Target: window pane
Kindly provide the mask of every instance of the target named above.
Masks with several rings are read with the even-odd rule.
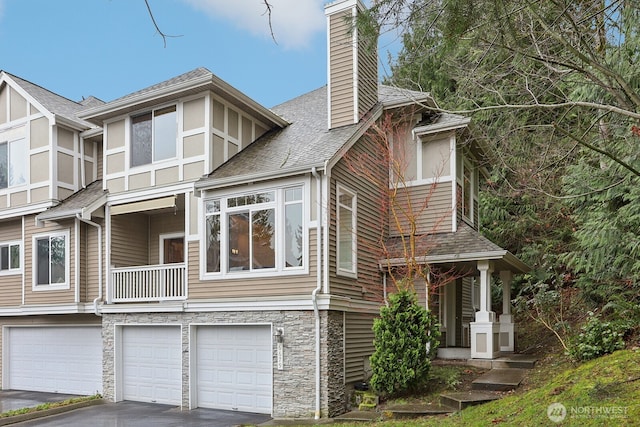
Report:
[[[253,256],[252,269],[275,268],[275,209],[256,210],[252,214],[252,254]]]
[[[290,188],[285,190],[285,202],[297,201],[302,200],[302,187],[296,187],[294,188]]]
[[[339,253],[340,255],[338,260],[340,269],[351,271],[353,270],[353,241],[352,218],[352,213],[350,210],[343,207],[339,207]]]
[[[215,213],[220,211],[220,201],[218,200],[213,200],[215,201],[210,201],[206,202],[206,207],[205,209],[207,214]]]
[[[20,268],[20,246],[18,245],[12,245],[10,248],[10,268],[12,269],[16,269]]]
[[[0,249],[0,270],[8,270],[9,268],[9,247],[7,246],[1,246]]]
[[[131,133],[132,137],[131,146],[131,166],[137,166],[151,163],[152,159],[152,136],[151,113],[148,113],[132,118],[132,126]]]
[[[51,237],[51,284],[60,283],[65,283],[66,280],[65,275],[65,237]]]
[[[228,227],[229,231],[228,238],[228,249],[229,247],[228,261],[229,271],[249,270],[249,212],[230,214],[228,217]]]
[[[6,142],[0,144],[0,188],[7,188],[8,184],[8,175],[9,177],[8,168],[8,146]]]
[[[206,238],[206,272],[220,272],[220,215],[212,215],[207,217]]]
[[[286,205],[285,210],[285,267],[298,267],[302,266],[303,225],[302,222],[302,204],[300,203]]]
[[[50,283],[49,272],[49,238],[45,238],[36,240],[37,250],[37,279],[36,283],[39,285],[46,285]]]
[[[27,156],[25,139],[19,139],[21,140],[12,141],[9,146],[9,186],[14,186],[24,184],[26,181],[26,162]]]
[[[177,120],[176,107],[172,106],[164,109],[158,110],[154,112],[154,161],[164,160],[176,157],[177,131]]]
[[[339,203],[347,207],[351,208],[352,206],[353,195],[352,197],[351,195],[342,193],[342,194],[339,195]]]
[[[472,204],[471,197],[471,168],[466,164],[464,165],[463,182],[463,216],[469,218],[471,213],[471,202]]]

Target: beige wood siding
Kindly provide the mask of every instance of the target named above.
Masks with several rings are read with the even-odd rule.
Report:
[[[57,155],[57,159],[58,181],[72,185],[74,184],[74,157],[64,153],[58,151]]]
[[[15,120],[23,118],[27,116],[28,109],[26,108],[28,107],[26,99],[20,95],[17,91],[11,88],[10,97],[10,120]]]
[[[368,359],[374,351],[374,347],[373,342],[374,336],[372,328],[374,319],[374,315],[347,312],[345,322],[345,382],[349,383],[365,379],[365,365],[368,366]]]
[[[332,170],[331,178],[329,256],[331,288],[331,293],[346,296],[353,298],[381,302],[383,296],[381,275],[378,268],[378,261],[382,254],[380,242],[386,240],[388,226],[386,219],[388,214],[386,208],[387,204],[383,199],[387,197],[387,191],[364,176],[364,171],[377,177],[384,186],[388,186],[388,170],[385,163],[370,157],[368,162],[360,159],[365,159],[367,154],[380,152],[376,142],[367,137],[363,137],[357,142]],[[338,182],[357,194],[357,279],[336,275],[336,186]],[[352,168],[361,171],[355,173]],[[357,162],[349,159],[359,159]]]
[[[45,117],[40,117],[40,118],[30,121],[30,145],[31,149],[34,149],[43,147],[48,146],[49,142],[49,134],[50,128],[48,119]]]
[[[179,182],[179,167],[177,166],[161,169],[156,170],[155,175],[155,185],[162,185],[174,183]]]
[[[30,181],[33,185],[33,183],[44,182],[49,180],[49,151],[38,153],[30,156]]]
[[[166,214],[150,215],[149,220],[149,261],[151,265],[160,264],[160,248],[159,243],[160,235],[167,234],[184,233],[184,226],[185,222],[184,217],[185,211],[178,211],[174,214],[173,212]]]
[[[349,20],[351,16],[351,9],[332,15],[329,19],[330,30],[329,37],[330,46],[329,51],[330,73],[330,117],[331,127],[337,127],[354,123],[354,88],[353,81],[355,70],[352,39]]]
[[[183,156],[185,159],[191,157],[201,156],[205,154],[205,149],[204,134],[197,134],[184,138],[183,145]]]
[[[98,143],[97,146],[97,159],[96,157],[97,165],[97,173],[95,179],[102,179],[103,177],[103,147],[102,143]]]
[[[0,87],[0,124],[5,124],[8,120],[8,110],[7,108],[8,86],[4,85],[3,87]]]
[[[49,198],[49,187],[42,187],[31,190],[31,203],[36,203],[48,200]]]
[[[440,232],[452,232],[452,215],[451,182],[443,182],[443,183],[415,186],[400,190],[398,195],[396,205],[400,208],[397,210],[403,210],[410,213],[406,215],[400,214],[398,219],[401,225],[402,232],[407,232],[410,228],[411,217],[416,216],[415,220],[417,229],[416,233],[420,234]],[[390,236],[398,236],[400,232],[397,227],[393,226],[393,218],[390,218],[391,223]],[[436,185],[433,191],[430,195],[431,185]],[[409,199],[404,196],[406,190],[409,194]],[[408,206],[408,199],[411,203],[411,210]]]
[[[188,130],[197,129],[205,126],[205,98],[200,98],[195,100],[189,101],[184,103],[183,108],[183,130],[187,131]]]
[[[149,253],[148,249],[149,237],[149,223],[147,215],[139,213],[112,216],[111,222],[111,265],[115,267],[123,267],[130,266],[147,265],[149,261]]]
[[[1,346],[4,341],[2,333],[4,326],[28,326],[41,325],[45,326],[64,325],[101,325],[101,318],[94,315],[86,314],[79,314],[77,315],[58,315],[36,316],[8,317],[0,317],[0,354],[3,354]],[[3,371],[2,366],[2,357],[0,357],[0,385],[2,381],[1,376]]]
[[[24,260],[25,272],[25,305],[40,304],[70,304],[75,302],[75,231],[74,220],[66,220],[59,223],[47,222],[41,227],[37,227],[34,216],[27,216],[25,220]],[[49,233],[64,232],[69,231],[69,239],[66,243],[68,247],[69,258],[67,261],[69,265],[67,281],[69,284],[69,289],[53,290],[45,290],[33,291],[33,266],[34,256],[33,237],[36,235],[46,235]]]
[[[125,143],[125,120],[123,119],[106,125],[107,145],[107,150],[116,149],[114,148],[124,147]]]
[[[99,267],[98,228],[83,223],[81,226],[82,234],[81,253],[80,264],[81,268],[80,283],[80,302],[92,302],[99,294]],[[102,226],[102,252],[103,256],[102,260],[103,264],[103,290],[104,292],[106,281],[106,267],[104,263],[105,245],[106,237],[105,233],[104,220],[97,218],[93,218],[92,221]]]
[[[295,295],[306,295],[310,297],[311,293],[316,286],[316,235],[315,230],[309,230],[309,273],[300,275],[269,277],[263,277],[240,279],[214,280],[199,281],[199,258],[199,242],[188,242],[188,256],[189,262],[188,269],[189,291],[189,300],[200,299],[246,297],[284,296]]]
[[[0,275],[0,306],[16,306],[21,304],[22,294],[22,280],[23,276],[20,272],[19,274]],[[0,243],[15,241],[22,241],[22,219],[0,222]],[[24,258],[20,261],[23,268]]]
[[[134,174],[129,175],[129,189],[132,190],[145,188],[151,186],[151,172],[146,172],[142,173]]]
[[[58,146],[75,152],[74,134],[72,131],[62,128],[57,128],[57,140]]]

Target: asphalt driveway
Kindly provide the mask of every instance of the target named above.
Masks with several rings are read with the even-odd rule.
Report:
[[[147,403],[125,401],[116,403],[108,403],[85,407],[60,414],[15,424],[11,426],[63,427],[76,426],[135,427],[181,427],[204,426],[211,427],[226,427],[240,425],[257,425],[268,421],[272,418],[268,415],[196,408],[198,409],[181,411],[179,407]],[[0,399],[4,402],[9,400],[2,398],[9,392],[1,391]],[[41,393],[33,394],[35,398]],[[42,394],[42,398],[48,397]]]

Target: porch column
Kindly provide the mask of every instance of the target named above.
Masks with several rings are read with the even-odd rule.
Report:
[[[499,337],[500,327],[495,318],[495,312],[491,311],[491,278],[493,271],[493,263],[487,260],[481,260],[476,264],[480,274],[480,311],[475,313],[475,322],[470,322],[471,336],[471,358],[492,359],[498,357],[500,353]]]
[[[500,271],[500,277],[503,288],[503,312],[501,315],[499,320],[500,324],[500,350],[504,352],[514,352],[515,346],[514,338],[515,334],[515,329],[511,312],[511,297],[512,271]]]

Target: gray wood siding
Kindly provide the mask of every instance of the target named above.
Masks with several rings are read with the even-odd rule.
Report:
[[[394,218],[390,218],[390,236],[399,236],[401,231],[407,233],[410,229],[410,219],[412,215],[416,217],[417,235],[428,233],[443,232],[448,232],[452,231],[452,217],[451,182],[438,183],[430,195],[431,185],[423,185],[410,187],[406,189],[399,189],[396,204],[398,212],[408,212],[408,214],[399,213],[398,218],[401,229],[394,225]],[[409,198],[405,197],[405,191],[409,192]],[[411,203],[411,208],[409,208],[409,200]]]
[[[377,102],[378,91],[377,54],[377,44],[375,40],[370,42],[363,37],[359,37],[358,42],[359,46],[358,53],[358,99],[359,117],[361,117],[369,111]]]
[[[367,359],[373,354],[374,350],[373,340],[374,336],[372,328],[375,316],[367,314],[347,312],[345,322],[345,382],[348,383],[365,379],[365,364]]]
[[[306,295],[310,296],[317,283],[316,268],[317,264],[315,247],[316,243],[316,231],[312,228],[309,232],[309,273],[301,275],[236,279],[210,280],[201,281],[199,277],[199,263],[200,253],[199,242],[193,241],[188,242],[188,266],[189,300],[200,299],[246,297],[282,296],[297,295]]]
[[[111,220],[111,266],[118,267],[147,265],[149,261],[149,252],[148,248],[149,240],[149,223],[147,215],[139,213],[133,213],[113,216]]]
[[[329,254],[331,289],[332,294],[378,302],[383,301],[382,281],[378,266],[378,261],[382,255],[381,242],[386,240],[388,227],[387,219],[388,215],[385,200],[387,196],[388,178],[388,171],[384,160],[378,161],[369,154],[380,152],[374,140],[365,136],[357,142],[332,170],[330,196],[330,210]],[[357,193],[357,279],[337,275],[336,232],[336,187],[338,183]],[[365,171],[376,176],[385,188],[381,188],[363,175]]]
[[[25,270],[25,305],[38,304],[48,304],[65,303],[70,304],[75,302],[75,270],[76,266],[75,259],[75,231],[74,220],[68,220],[60,221],[60,223],[46,222],[43,227],[37,227],[34,216],[27,216],[25,221],[24,262]],[[67,278],[69,285],[69,289],[59,290],[33,291],[33,260],[34,256],[33,239],[33,235],[45,235],[48,233],[61,232],[69,230],[69,240],[67,243],[69,251],[69,274]]]
[[[350,10],[330,16],[330,32],[329,36],[330,40],[329,58],[330,64],[330,93],[331,103],[330,107],[331,127],[337,127],[354,123],[354,112],[355,114],[353,78],[355,71],[354,67],[352,37],[350,34],[349,18],[351,17],[351,10]]]

